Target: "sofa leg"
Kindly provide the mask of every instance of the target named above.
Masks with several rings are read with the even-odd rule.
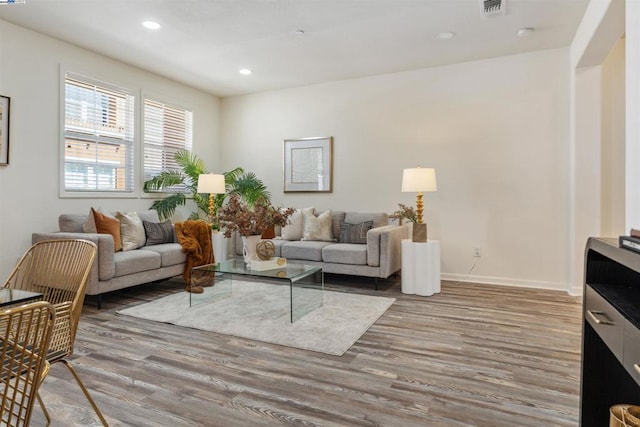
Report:
[[[99,294],[97,296],[97,308],[100,309],[102,308],[102,296],[103,295]]]
[[[379,281],[377,277],[375,279],[374,277],[375,289],[377,292],[378,288]]]

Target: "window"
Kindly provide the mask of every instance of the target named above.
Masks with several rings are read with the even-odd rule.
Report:
[[[130,193],[134,191],[134,95],[129,91],[99,82],[95,82],[83,77],[67,73],[65,78],[64,177],[64,188],[66,192],[107,192]]]
[[[176,152],[186,149],[191,151],[192,145],[192,112],[180,107],[172,106],[145,97],[144,104],[144,165],[143,178],[145,182],[165,170],[176,170],[180,169],[174,158]],[[183,186],[179,188],[172,188],[171,191],[187,190]]]

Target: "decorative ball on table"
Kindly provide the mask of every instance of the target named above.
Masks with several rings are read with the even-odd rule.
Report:
[[[256,246],[256,251],[259,259],[264,260],[268,260],[272,258],[275,254],[275,246],[273,242],[269,240],[261,240]]]

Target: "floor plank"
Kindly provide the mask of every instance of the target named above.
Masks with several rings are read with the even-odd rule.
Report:
[[[183,290],[178,280],[149,284],[105,295],[102,310],[96,310],[93,298],[87,297],[77,338],[73,363],[112,426],[255,426],[284,424],[310,426],[574,426],[578,425],[581,301],[562,292],[476,284],[443,282],[442,293],[428,298],[401,294],[398,280],[383,281],[376,292],[370,279],[325,275],[328,290],[394,297],[398,299],[344,356],[339,357],[137,319],[117,314],[116,310]],[[52,426],[100,425],[68,371],[61,364],[54,365],[40,392],[53,418]],[[46,425],[41,411],[36,403],[32,426]]]

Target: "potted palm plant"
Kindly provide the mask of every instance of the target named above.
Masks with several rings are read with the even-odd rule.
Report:
[[[175,161],[180,166],[180,170],[166,170],[151,179],[144,182],[144,192],[151,193],[168,193],[166,197],[154,201],[151,208],[157,211],[161,220],[170,218],[174,214],[177,207],[185,205],[188,199],[192,199],[197,206],[197,210],[191,213],[189,219],[198,219],[206,216],[208,212],[208,194],[197,194],[198,175],[208,173],[204,162],[195,154],[188,150],[180,150],[175,155]],[[240,166],[230,171],[224,173],[227,194],[217,195],[215,199],[215,206],[216,212],[224,203],[227,195],[237,195],[243,200],[251,204],[255,203],[260,197],[270,200],[270,195],[264,183],[252,172],[245,172]],[[218,224],[213,223],[212,227],[217,228]]]

